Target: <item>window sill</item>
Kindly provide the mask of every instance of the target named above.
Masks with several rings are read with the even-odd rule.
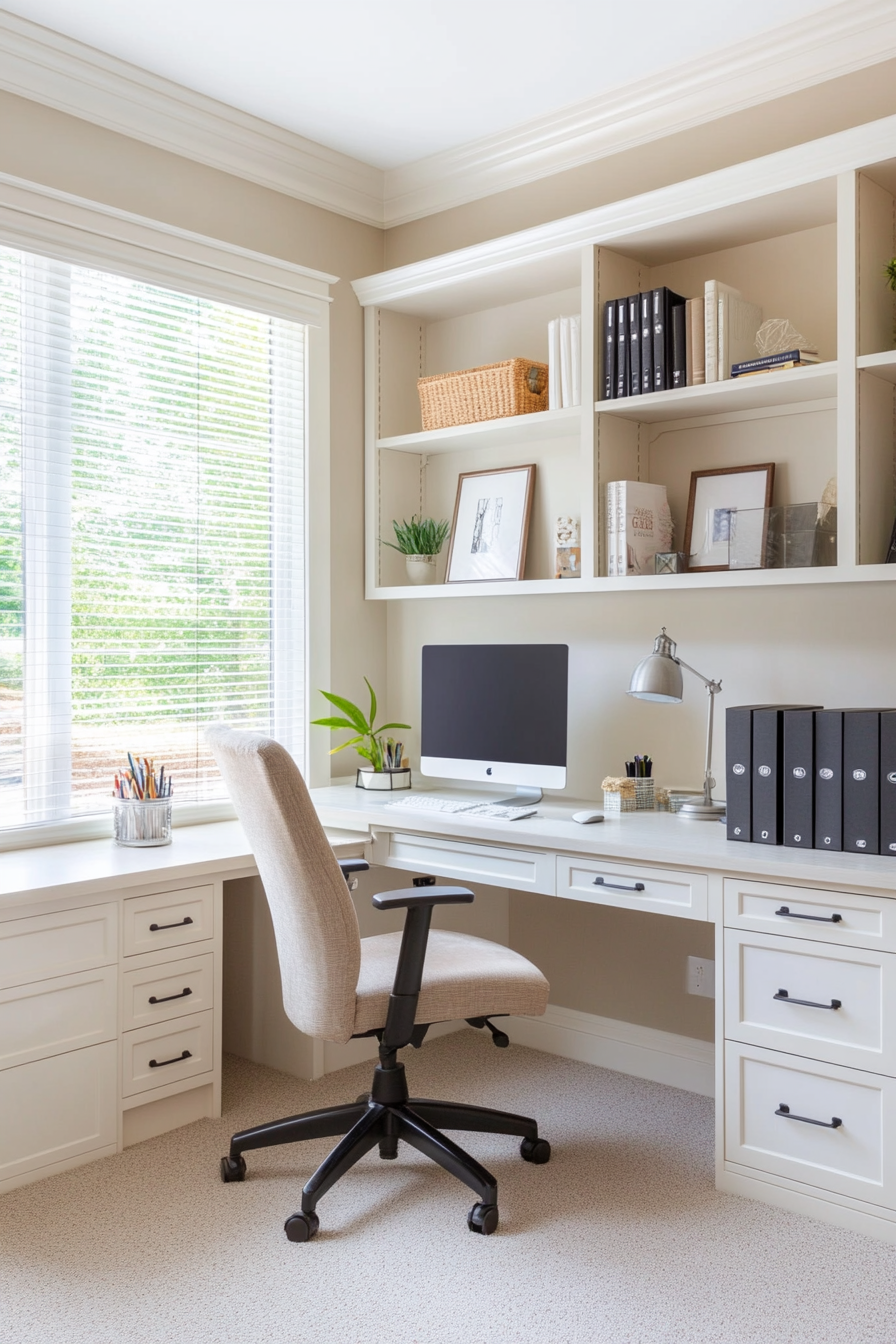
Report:
[[[40,847],[84,840],[112,838],[112,816],[110,807],[109,813],[93,814],[63,821],[0,829],[0,852]],[[174,804],[172,812],[172,823],[175,828],[236,819],[236,811],[228,798],[201,802]]]

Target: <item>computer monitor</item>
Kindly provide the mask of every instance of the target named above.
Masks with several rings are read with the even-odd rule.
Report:
[[[542,789],[566,787],[568,679],[568,645],[551,644],[508,644],[500,645],[427,645],[422,652],[421,773],[465,781],[514,785],[519,791],[513,801],[538,801]]]

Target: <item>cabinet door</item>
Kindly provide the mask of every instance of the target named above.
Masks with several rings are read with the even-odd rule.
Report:
[[[0,1068],[23,1064],[31,1060],[85,1047],[106,1040],[114,1040],[117,1034],[117,967],[110,966],[0,991]]]
[[[10,1068],[0,1072],[0,1113],[3,1117],[3,1141],[0,1147],[0,1187],[8,1180],[90,1152],[116,1144],[118,1111],[117,1043],[113,1041]]]
[[[896,955],[847,948],[835,949],[805,940],[750,934],[728,929],[725,933],[725,1037],[881,1073],[896,1075]]]
[[[0,922],[0,988],[10,987],[85,969],[111,964],[117,960],[118,902]]]

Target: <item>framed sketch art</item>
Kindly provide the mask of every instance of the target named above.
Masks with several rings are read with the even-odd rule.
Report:
[[[739,509],[766,509],[771,507],[775,467],[772,463],[692,472],[684,542],[689,571],[727,570],[729,566],[729,541],[731,534],[732,514]]]
[[[523,577],[534,486],[535,464],[460,474],[447,568],[447,582],[478,582],[500,580],[518,580]]]

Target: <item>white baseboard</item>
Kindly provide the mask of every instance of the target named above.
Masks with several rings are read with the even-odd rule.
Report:
[[[626,1073],[707,1096],[714,1096],[714,1043],[565,1008],[549,1005],[543,1017],[511,1017],[501,1022],[514,1042],[549,1053]]]

